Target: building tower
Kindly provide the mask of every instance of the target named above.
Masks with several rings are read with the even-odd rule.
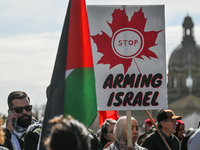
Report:
[[[179,99],[185,97],[189,95],[193,95],[197,97],[200,97],[200,46],[197,45],[194,39],[194,33],[193,29],[194,25],[191,18],[192,17],[186,16],[183,23],[183,39],[181,44],[175,49],[171,55],[168,66],[168,102],[170,103],[174,102]]]

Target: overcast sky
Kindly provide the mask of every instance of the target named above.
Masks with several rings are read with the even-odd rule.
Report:
[[[41,105],[46,103],[45,91],[50,82],[53,69],[63,23],[67,9],[68,0],[31,0],[5,1],[1,0],[0,7],[0,113],[6,114],[8,109],[7,102],[7,97],[10,92],[16,90],[21,90],[26,92],[30,96],[32,105]],[[183,30],[182,25],[184,18],[188,15],[192,18],[194,25],[194,35],[197,44],[200,44],[200,17],[199,0],[192,0],[188,1],[184,0],[144,0],[136,2],[132,0],[86,0],[86,5],[149,5],[164,4],[165,6],[166,45],[166,53],[167,61],[172,51],[181,43]]]

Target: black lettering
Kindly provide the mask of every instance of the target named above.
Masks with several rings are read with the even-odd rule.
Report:
[[[134,83],[135,79],[135,74],[132,74],[131,76],[128,74],[127,73],[124,79],[123,86],[123,88],[126,88],[128,84],[129,85],[131,86],[129,87],[133,88]]]
[[[121,82],[122,82],[124,77],[123,74],[118,74],[115,78],[113,85],[113,88],[116,88],[118,86],[120,89],[122,87]]]
[[[123,106],[126,106],[128,104],[130,106],[132,106],[131,102],[134,96],[133,92],[129,92],[127,93],[126,93],[123,104]]]
[[[143,75],[139,74],[136,79],[135,86],[133,87],[138,88],[141,78],[141,76]]]
[[[156,91],[153,96],[151,103],[152,106],[158,106],[160,104],[157,102],[156,101],[158,97],[159,93],[160,92]]]
[[[148,77],[145,75],[143,75],[141,82],[140,88],[141,86],[141,88],[145,86],[144,85],[147,87],[149,87],[151,82],[152,76],[152,74],[149,74]]]
[[[115,93],[113,91],[110,95],[107,105],[109,107],[112,105]]]
[[[142,92],[138,92],[134,99],[133,104],[133,106],[136,106],[138,103],[138,106],[141,106],[142,104],[142,98],[143,96]]]
[[[119,98],[125,94],[122,92],[118,92],[115,97],[115,98],[118,102],[117,103],[113,103],[114,106],[120,106],[122,104],[122,100],[123,99]]]
[[[113,75],[111,74],[109,74],[105,81],[103,85],[103,87],[105,90],[108,86],[111,90],[112,87],[113,81]]]
[[[148,92],[146,92],[143,99],[143,106],[149,106],[150,104],[150,103],[146,101],[150,100],[150,97],[149,96],[153,93],[150,91]]]
[[[162,80],[158,80],[163,78],[162,74],[158,73],[159,74],[154,75],[152,79],[151,86],[155,88],[157,88],[162,84]],[[156,84],[156,82],[157,82],[157,83]]]

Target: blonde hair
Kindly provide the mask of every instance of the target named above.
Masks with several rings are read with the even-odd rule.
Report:
[[[3,120],[0,116],[0,144],[3,145],[5,140],[4,135],[5,134],[2,128],[3,122]]]

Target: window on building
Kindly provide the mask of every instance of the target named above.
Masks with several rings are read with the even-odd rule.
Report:
[[[193,86],[193,80],[191,76],[188,76],[186,79],[186,86],[189,88]]]
[[[186,31],[186,35],[188,35],[189,37],[190,33],[190,29],[187,29]]]
[[[177,81],[176,77],[172,77],[172,88],[176,88],[177,86]]]

